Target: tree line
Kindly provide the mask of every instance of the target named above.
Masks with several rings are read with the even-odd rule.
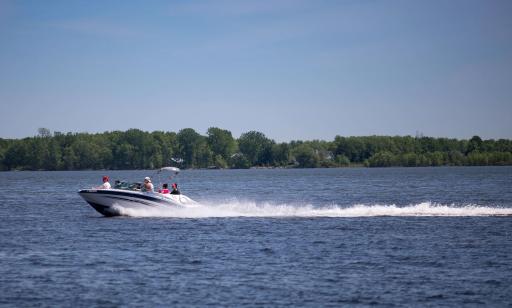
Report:
[[[336,136],[333,141],[314,140],[310,141],[295,141],[278,143],[257,131],[244,132],[239,138],[234,138],[229,130],[212,127],[203,135],[190,128],[185,128],[176,133],[159,131],[147,132],[137,129],[92,134],[88,133],[71,133],[51,132],[45,128],[39,128],[37,136],[20,139],[0,139],[0,170],[73,170],[96,169],[153,169],[165,166],[175,166],[183,168],[239,168],[262,167],[297,167],[302,168],[364,166],[368,167],[413,166],[441,166],[512,165],[512,141],[507,139],[483,140],[477,135],[468,140],[443,138],[400,136],[372,136],[350,137]]]

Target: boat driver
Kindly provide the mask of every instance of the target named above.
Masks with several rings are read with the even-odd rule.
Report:
[[[103,184],[95,188],[98,189],[111,189],[111,186],[109,182],[109,177],[107,176],[103,176],[102,180],[103,182]]]
[[[143,192],[154,192],[154,187],[151,181],[150,177],[145,177],[144,182],[142,189]]]

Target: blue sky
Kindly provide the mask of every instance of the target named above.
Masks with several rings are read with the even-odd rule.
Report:
[[[208,1],[0,1],[0,138],[17,138],[35,135],[38,127],[46,127],[53,131],[94,132],[130,129],[176,131],[190,126],[203,134],[210,125],[228,129],[237,137],[248,130],[257,130],[278,141],[317,139],[331,140],[336,135],[414,135],[417,131],[429,136],[466,138],[477,135],[487,138],[512,138],[512,1],[393,1],[332,1],[304,0],[240,1],[230,0]]]

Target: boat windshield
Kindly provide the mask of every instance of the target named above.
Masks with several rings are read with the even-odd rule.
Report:
[[[121,182],[117,183],[114,185],[114,189],[131,190],[136,191],[140,191],[142,186],[142,183],[140,182],[133,182],[119,181]]]
[[[113,188],[115,189],[128,190],[137,191],[141,191],[144,183],[138,182],[116,181]],[[160,183],[162,182],[160,178],[160,174],[165,174],[168,180],[172,180],[171,179],[179,174],[181,170],[179,168],[175,167],[163,167],[159,169],[154,173],[159,176],[158,177]]]

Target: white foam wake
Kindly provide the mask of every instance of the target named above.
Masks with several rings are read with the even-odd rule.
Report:
[[[174,208],[168,207],[136,209],[129,209],[119,208],[120,214],[133,217],[165,217],[188,218],[233,217],[362,217],[385,216],[499,216],[512,215],[512,208],[480,206],[476,205],[468,205],[462,206],[435,204],[436,203],[426,202],[407,206],[385,205],[366,205],[360,204],[346,207],[336,205],[325,207],[316,207],[309,205],[277,204],[233,201],[231,202],[216,204],[205,204],[187,208]]]

